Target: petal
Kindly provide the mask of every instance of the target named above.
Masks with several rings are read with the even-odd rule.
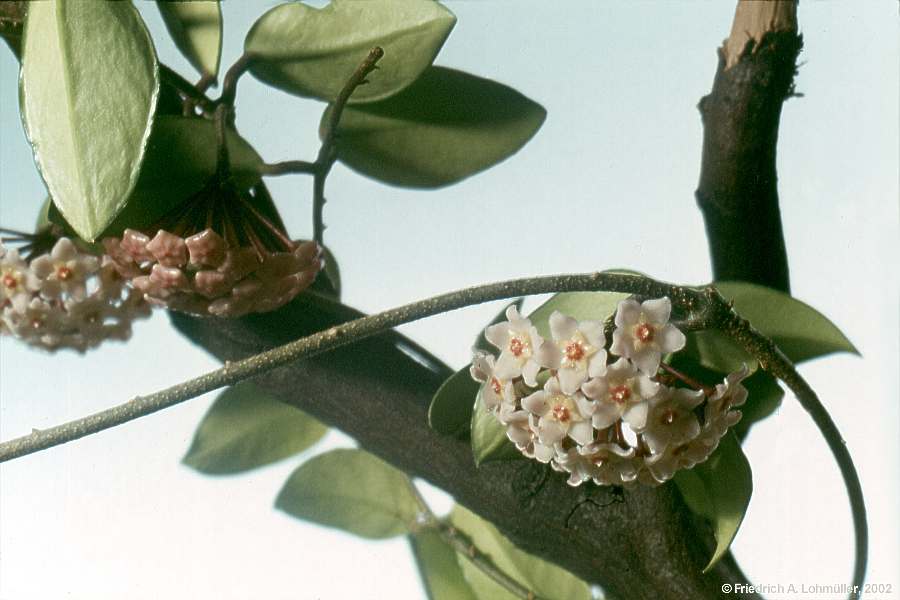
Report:
[[[569,395],[574,394],[580,387],[587,377],[587,372],[583,369],[572,369],[564,368],[558,370],[558,376],[560,383],[560,387],[563,393]]]
[[[658,325],[662,325],[668,322],[671,312],[671,300],[667,297],[648,300],[642,303],[641,310],[649,322]]]
[[[70,239],[66,238],[60,238],[52,248],[51,255],[55,261],[68,261],[74,259],[77,255],[77,249]]]
[[[532,438],[532,434],[528,429],[515,425],[509,425],[507,428],[506,433],[509,440],[518,445],[523,445],[528,443]]]
[[[522,370],[522,366],[518,359],[517,359],[508,352],[504,352],[500,356],[495,365],[494,371],[494,375],[500,379],[505,380],[511,379],[520,375]]]
[[[623,419],[631,428],[637,432],[639,432],[645,428],[646,424],[649,406],[647,402],[638,402],[627,407],[623,414]]]
[[[562,440],[566,435],[568,429],[558,422],[543,418],[538,423],[538,435],[541,445],[551,446]]]
[[[568,432],[568,436],[579,444],[587,444],[592,442],[594,429],[590,421],[581,421],[571,425]]]
[[[545,391],[538,391],[522,400],[522,407],[532,413],[538,416],[543,416],[549,411],[548,395]]]
[[[45,254],[34,259],[31,264],[31,270],[36,276],[42,279],[46,279],[54,270],[54,263],[50,256]]]
[[[589,377],[601,377],[605,375],[607,371],[607,358],[608,356],[606,350],[601,349],[589,359],[588,374]]]
[[[633,341],[630,336],[626,334],[623,330],[618,329],[613,332],[613,339],[610,348],[610,353],[613,355],[623,357],[630,357],[633,352]]]
[[[680,407],[682,407],[687,410],[692,410],[702,402],[705,394],[699,390],[690,390],[683,388],[678,388],[673,392],[673,397]]]
[[[595,408],[592,418],[592,423],[593,427],[599,430],[607,428],[619,420],[621,413],[617,404],[607,402],[598,402]]]
[[[561,358],[561,354],[560,350],[556,344],[546,341],[544,341],[539,347],[535,358],[540,365],[546,368],[553,369],[559,368]]]
[[[606,341],[604,331],[604,325],[601,321],[593,320],[579,322],[578,328],[590,345],[594,346],[596,348],[601,348],[605,346]]]
[[[660,351],[653,347],[647,346],[634,354],[631,358],[637,368],[647,375],[652,377],[658,372],[661,355]]]
[[[655,396],[659,390],[660,384],[651,380],[650,378],[643,374],[642,374],[637,377],[636,382],[637,391],[641,398],[648,399]]]
[[[599,400],[605,399],[608,392],[608,383],[605,377],[592,379],[582,385],[581,389],[586,397]]]
[[[508,323],[499,323],[487,327],[484,333],[487,340],[496,347],[501,350],[505,349],[508,343],[510,335]]]
[[[685,346],[686,340],[685,336],[678,328],[671,324],[667,324],[659,333],[658,339],[657,343],[663,353],[672,353],[680,350]]]
[[[557,342],[565,341],[571,339],[575,334],[578,328],[578,324],[576,320],[557,311],[554,311],[549,318],[549,324],[553,340]]]
[[[607,376],[610,381],[619,381],[623,382],[632,377],[637,373],[637,370],[632,362],[626,358],[621,358],[608,367]]]
[[[552,446],[536,442],[534,445],[534,457],[541,462],[546,463],[550,461],[555,456],[555,452]]]
[[[615,323],[617,327],[623,327],[636,324],[640,318],[641,306],[638,302],[632,299],[625,299],[618,303],[615,319]]]
[[[531,359],[526,362],[522,368],[522,376],[526,385],[533,387],[537,386],[536,376],[541,368],[537,361]]]
[[[580,394],[575,394],[574,397],[576,406],[582,418],[586,418],[593,414],[596,408],[597,403],[589,400]]]

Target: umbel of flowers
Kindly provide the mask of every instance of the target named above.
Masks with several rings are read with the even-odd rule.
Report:
[[[0,333],[18,338],[29,344],[49,350],[71,348],[81,352],[96,346],[106,339],[126,340],[130,337],[132,320],[149,316],[150,310],[140,293],[128,288],[111,261],[81,251],[68,237],[54,238],[49,252],[24,258],[17,249],[7,247],[0,243]],[[20,240],[37,247],[52,234],[24,235]]]
[[[689,468],[708,459],[728,430],[742,415],[736,408],[744,403],[748,392],[740,382],[749,373],[746,367],[727,376],[722,383],[707,389],[661,363],[663,356],[682,350],[686,336],[670,322],[671,302],[667,297],[639,302],[632,299],[622,300],[617,307],[614,332],[608,350],[602,321],[578,321],[557,311],[548,319],[552,338],[545,341],[534,326],[512,306],[506,311],[508,321],[487,327],[486,339],[500,350],[499,356],[476,351],[471,369],[472,376],[482,384],[480,396],[486,408],[498,419],[517,448],[524,454],[569,474],[568,483],[574,487],[592,479],[597,485],[623,485],[637,481],[655,486],[672,478],[677,470]],[[683,386],[672,386],[673,374],[690,383]]]
[[[284,305],[313,283],[322,266],[321,249],[315,242],[294,242],[288,236],[272,201],[261,185],[248,192],[214,184],[209,186],[146,231],[125,229],[121,238],[110,237],[103,240],[106,251],[119,273],[151,303],[188,313],[236,318],[252,312],[267,312]]]

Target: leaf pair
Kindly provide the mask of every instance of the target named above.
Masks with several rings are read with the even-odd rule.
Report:
[[[320,10],[301,3],[283,4],[272,9],[255,22],[245,41],[245,51],[254,57],[249,69],[259,80],[294,94],[333,102],[369,50],[377,46],[385,51],[376,71],[352,94],[337,129],[337,159],[362,174],[393,185],[429,188],[449,185],[496,164],[519,150],[535,133],[547,115],[542,107],[507,86],[462,72],[431,65],[457,20],[444,6],[430,0],[335,0]]]

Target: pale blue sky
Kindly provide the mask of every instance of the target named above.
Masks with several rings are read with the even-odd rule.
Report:
[[[710,274],[701,218],[693,202],[700,157],[701,125],[695,105],[712,84],[716,47],[730,30],[733,2],[546,2],[448,2],[460,21],[436,62],[506,82],[546,106],[549,117],[536,138],[514,158],[458,185],[435,192],[399,190],[367,180],[338,165],[330,176],[327,241],[341,262],[346,302],[369,312],[466,285],[523,275],[627,267],[674,281],[702,283]],[[270,508],[278,488],[298,462],[295,458],[243,477],[210,480],[178,464],[211,398],[202,398],[95,437],[0,466],[0,600],[151,598],[420,598],[422,592],[404,540],[371,543],[293,520]],[[799,14],[805,45],[796,88],[806,96],[788,101],[784,108],[778,158],[781,195],[794,294],[832,318],[864,354],[822,359],[801,368],[838,422],[858,466],[870,511],[872,550],[869,582],[892,583],[898,591],[898,290],[898,29],[896,1],[802,2]],[[778,415],[754,431],[747,446],[757,489],[734,549],[748,574],[758,583],[830,583],[849,580],[851,560],[850,514],[834,463],[807,416],[789,396]],[[5,439],[70,419],[166,386],[216,365],[175,333],[160,313],[138,327],[129,345],[111,345],[82,357],[68,353],[55,357],[28,350],[5,337],[0,344],[0,438]],[[238,126],[269,161],[315,156],[320,105],[271,90],[248,77],[239,89]],[[18,121],[16,63],[6,49],[0,52],[0,220],[7,227],[29,227],[45,194]],[[403,329],[456,367],[465,363],[472,336],[498,309],[490,304],[410,325]],[[281,177],[270,184],[295,238],[309,235],[309,180]],[[236,59],[252,19],[276,2],[225,2],[226,34],[223,65]],[[190,76],[194,74],[167,39],[155,6],[140,3],[163,60]],[[327,444],[345,444],[347,439],[334,434]]]

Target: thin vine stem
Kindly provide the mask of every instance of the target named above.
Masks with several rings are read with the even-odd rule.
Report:
[[[857,472],[837,427],[815,393],[789,360],[772,341],[754,329],[749,322],[738,315],[714,287],[698,288],[673,285],[642,276],[613,272],[559,275],[518,279],[481,285],[439,295],[345,323],[236,362],[228,362],[221,368],[147,396],[138,397],[115,407],[45,430],[35,430],[30,434],[0,444],[0,463],[56,446],[117,426],[226,386],[267,373],[277,368],[392,329],[397,326],[430,316],[490,301],[552,292],[605,291],[631,294],[643,297],[669,297],[673,305],[685,318],[678,324],[685,332],[716,328],[736,341],[767,371],[784,382],[811,416],[831,449],[844,480],[853,514],[856,548],[853,584],[861,589],[868,555],[868,536],[865,504]]]
[[[322,142],[315,164],[313,191],[313,238],[318,244],[323,244],[325,226],[324,222],[325,184],[328,175],[336,159],[336,152],[335,145],[337,128],[344,109],[352,94],[358,87],[367,83],[366,77],[377,68],[377,64],[384,54],[382,47],[374,47],[356,69],[344,86],[328,110],[321,134]]]
[[[412,480],[407,478],[407,484],[418,506],[420,514],[424,519],[424,523],[420,524],[420,528],[436,532],[444,542],[455,551],[461,554],[475,567],[514,596],[523,600],[542,600],[536,594],[508,575],[494,563],[490,556],[480,551],[474,543],[463,533],[448,523],[438,518],[431,509]]]

